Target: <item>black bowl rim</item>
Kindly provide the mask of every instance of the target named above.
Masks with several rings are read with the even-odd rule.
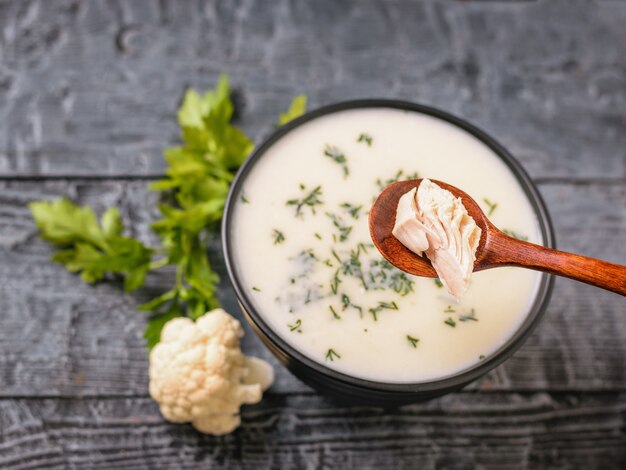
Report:
[[[225,263],[229,277],[239,301],[248,314],[246,317],[277,347],[288,357],[330,378],[364,390],[395,393],[411,393],[436,392],[460,387],[477,379],[500,364],[516,351],[533,331],[545,312],[552,292],[554,281],[553,276],[544,273],[540,281],[534,302],[527,317],[514,334],[493,354],[471,367],[453,375],[434,380],[408,383],[378,382],[351,376],[329,368],[298,351],[274,332],[257,312],[241,284],[232,259],[233,251],[229,234],[232,214],[244,180],[254,165],[273,144],[292,130],[312,120],[325,115],[348,110],[371,108],[389,108],[420,113],[441,119],[464,130],[478,139],[490,148],[509,168],[520,183],[534,210],[537,217],[544,245],[555,248],[555,240],[553,226],[545,204],[537,188],[519,162],[500,144],[485,132],[461,118],[433,107],[401,100],[387,99],[359,99],[330,104],[308,112],[277,129],[260,145],[256,148],[240,168],[231,186],[224,209],[221,232]]]

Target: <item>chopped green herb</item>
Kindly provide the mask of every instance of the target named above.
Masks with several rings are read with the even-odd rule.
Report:
[[[394,301],[390,303],[386,302],[379,302],[377,307],[371,308],[368,311],[372,314],[374,321],[377,321],[377,314],[383,310],[387,309],[392,310],[397,310],[399,309],[395,301]]]
[[[357,248],[350,251],[350,256],[348,260],[342,264],[342,268],[343,274],[352,276],[358,278],[361,282],[365,290],[370,290],[365,280],[360,259],[360,255],[361,251],[357,245]]]
[[[517,233],[515,231],[504,229],[503,232],[508,235],[514,238],[524,241],[528,241],[528,237]]]
[[[366,254],[368,253],[366,245],[364,243],[360,242],[357,246],[359,250],[361,250]],[[369,246],[373,248],[374,246],[374,245],[370,243]]]
[[[487,205],[489,207],[488,216],[491,216],[496,209],[498,205],[498,203],[491,202],[489,199],[485,198],[483,198],[483,200]]]
[[[485,358],[485,356],[484,355],[480,355],[479,358],[479,360],[484,360]]]
[[[314,235],[317,239],[322,240],[322,238],[320,234],[319,233],[315,233]]]
[[[259,292],[261,291],[258,287],[254,286],[252,288],[253,291]]]
[[[340,257],[339,257],[334,249],[332,249],[331,252],[334,258],[341,264],[343,263],[343,262]]]
[[[448,305],[446,309],[445,308],[444,313],[453,313],[457,311],[451,307],[453,306]]]
[[[385,180],[383,180],[379,178],[376,180],[376,184],[381,191],[388,186],[398,181],[401,177],[404,172],[404,170],[400,169],[396,174],[394,177],[389,178]]]
[[[358,311],[361,316],[362,316],[362,307],[359,306],[352,303],[350,299],[346,294],[342,294],[341,298],[342,304],[342,311],[344,311],[349,307],[351,307]]]
[[[419,339],[417,338],[412,337],[412,336],[407,334],[407,339],[411,344],[414,348],[417,348],[417,344],[419,341]]]
[[[331,290],[334,295],[338,294],[337,293],[339,284],[343,281],[339,278],[339,268],[335,273],[331,282]]]
[[[357,141],[358,142],[365,142],[370,148],[373,140],[371,136],[365,133],[361,133],[358,138]]]
[[[339,231],[339,242],[343,242],[347,240],[351,232],[353,227],[346,225],[343,219],[332,213],[327,212],[326,215],[332,220],[333,224]]]
[[[290,205],[296,206],[296,217],[303,217],[302,211],[303,207],[309,207],[312,213],[316,214],[315,206],[323,204],[323,201],[319,198],[322,194],[321,186],[317,186],[301,199],[291,199],[286,202],[286,205]],[[303,191],[306,189],[304,185],[301,184],[300,187]]]
[[[329,308],[332,314],[335,319],[340,320],[341,318],[341,317],[336,311],[332,305],[329,305]]]
[[[372,289],[382,289],[386,287],[391,288],[397,293],[404,296],[413,291],[415,282],[408,277],[405,273],[396,268],[387,261],[374,259],[370,263],[370,269],[368,274]]]
[[[330,158],[341,166],[345,177],[349,176],[349,169],[347,165],[347,160],[344,154],[336,147],[327,145],[324,150],[324,155]]]
[[[249,204],[250,201],[246,198],[246,197],[243,193],[240,195],[240,199],[242,203]]]
[[[351,218],[358,219],[360,216],[360,210],[362,209],[362,205],[356,206],[349,203],[343,203],[339,206],[343,208],[350,214]]]
[[[301,328],[302,323],[301,319],[297,319],[295,323],[292,325],[288,325],[289,328],[291,332],[295,331],[296,330],[301,333],[300,326]]]
[[[478,321],[478,319],[475,315],[475,310],[473,309],[471,309],[470,313],[462,315],[459,317],[459,321],[463,322],[472,321]]]
[[[456,322],[450,317],[447,317],[449,318],[445,320],[444,323],[452,327],[454,327],[456,326]]]
[[[376,184],[381,191],[390,185],[398,181],[403,180],[417,179],[419,176],[418,172],[415,172],[405,175],[403,169],[399,169],[395,175],[395,176],[385,180],[379,178],[376,180]]]
[[[284,242],[285,241],[285,237],[283,233],[280,231],[276,229],[274,229],[272,233],[274,240],[274,244],[280,244]]]
[[[389,286],[397,293],[405,297],[408,293],[413,292],[414,281],[408,278],[406,274],[396,269],[391,274],[389,278]]]
[[[435,278],[434,281],[435,284],[438,288],[442,288],[443,287],[443,283],[442,282],[439,278]]]
[[[333,265],[330,259],[326,259],[324,262],[325,265],[331,267],[333,267]]]
[[[333,362],[335,357],[339,359],[341,358],[341,356],[331,348],[327,351],[325,358],[330,361]]]

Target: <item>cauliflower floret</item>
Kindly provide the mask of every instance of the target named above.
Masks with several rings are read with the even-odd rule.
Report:
[[[163,328],[160,341],[150,352],[150,396],[159,403],[161,412],[166,419],[173,422],[191,422],[194,427],[201,432],[218,435],[231,432],[240,425],[239,409],[242,404],[252,404],[260,401],[263,393],[272,383],[274,378],[273,369],[267,362],[257,358],[244,356],[240,349],[240,342],[243,332],[240,322],[221,309],[214,309],[194,322],[187,318],[176,318],[168,322]]]

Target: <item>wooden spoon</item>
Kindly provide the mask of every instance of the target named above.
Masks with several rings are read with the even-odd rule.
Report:
[[[461,198],[464,205],[470,215],[482,231],[474,265],[474,272],[502,266],[515,266],[536,270],[567,277],[593,285],[626,296],[626,267],[600,260],[547,248],[511,237],[496,228],[489,220],[474,199],[459,189],[441,181],[431,180],[436,184]],[[398,202],[401,196],[421,183],[421,178],[397,182],[385,188],[372,206],[369,217],[369,225],[371,237],[375,245],[385,259],[398,268],[410,274],[426,277],[438,277],[428,258],[418,256],[403,245],[392,235]]]

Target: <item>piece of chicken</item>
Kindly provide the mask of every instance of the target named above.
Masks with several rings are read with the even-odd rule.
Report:
[[[420,256],[424,253],[430,260],[441,281],[451,295],[458,300],[468,288],[478,245],[480,239],[481,231],[463,205],[461,199],[427,179],[423,179],[418,188],[413,189],[401,197],[397,207],[396,220],[392,233],[406,247]]]

